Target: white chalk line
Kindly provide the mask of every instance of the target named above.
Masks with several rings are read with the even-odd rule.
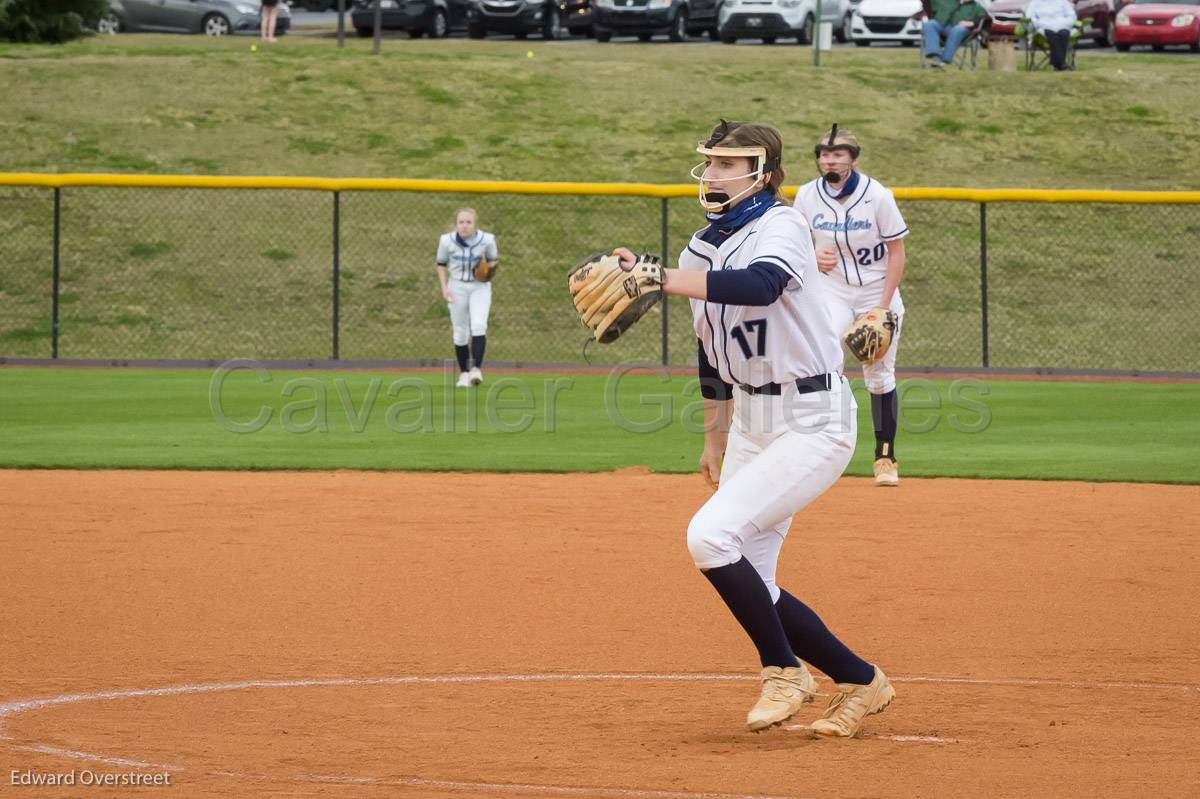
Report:
[[[0,704],[0,719],[51,706],[103,700],[181,695],[270,688],[320,687],[501,682],[514,683],[551,682],[635,682],[756,681],[761,678],[745,675],[604,673],[599,674],[445,675],[289,680],[258,680],[68,694],[51,697],[20,700]],[[362,776],[297,774],[283,776],[212,769],[204,774],[229,778],[275,781],[282,779],[291,781],[407,787],[424,787],[452,791],[474,791],[563,797],[592,796],[606,799],[803,799],[799,797],[709,792],[564,786],[434,780],[417,777],[389,778]],[[1011,678],[997,679],[921,675],[890,678],[895,682],[1016,687],[1051,687],[1084,689],[1173,690],[1200,693],[1200,686],[1176,683],[1161,683]],[[185,767],[173,764],[159,764],[43,745],[8,745],[10,749],[119,766],[171,772],[187,772]],[[936,736],[869,734],[862,737],[901,742],[945,744],[958,743],[960,739]],[[789,725],[786,730],[808,729],[802,725]],[[0,734],[0,741],[11,741],[10,737]]]

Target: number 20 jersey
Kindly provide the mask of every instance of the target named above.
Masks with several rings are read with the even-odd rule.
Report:
[[[844,357],[823,296],[808,226],[797,210],[780,203],[731,234],[718,247],[701,238],[708,227],[696,233],[678,258],[680,269],[694,271],[744,269],[757,261],[776,265],[791,276],[780,298],[765,306],[739,306],[691,299],[696,334],[708,360],[726,383],[754,386],[831,373],[840,373]]]
[[[893,193],[868,176],[860,173],[858,184],[851,196],[843,203],[829,196],[824,179],[819,178],[798,188],[794,206],[808,221],[817,250],[834,247],[839,251],[839,265],[828,275],[835,275],[851,286],[862,286],[885,279],[888,259],[886,242],[900,239],[908,234],[908,229],[896,204]]]

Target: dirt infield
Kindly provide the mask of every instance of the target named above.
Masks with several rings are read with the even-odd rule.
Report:
[[[706,493],[698,477],[643,474],[529,475],[0,471],[0,796],[531,797],[621,799],[730,799],[736,797],[1195,796],[1200,790],[1200,538],[1194,533],[1200,487],[909,479],[893,492],[846,478],[797,519],[783,554],[780,583],[815,606],[834,630],[893,675],[899,698],[857,741],[814,741],[797,728],[745,733],[743,716],[757,694],[754,651],[689,560],[682,531]],[[170,779],[170,786],[103,788],[87,785],[97,777]],[[75,787],[21,784],[73,775]]]

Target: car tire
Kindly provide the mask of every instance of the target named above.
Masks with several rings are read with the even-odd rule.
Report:
[[[652,39],[652,34],[645,33],[637,34],[637,39],[641,42],[650,42]]]
[[[805,16],[804,20],[798,34],[797,38],[799,45],[807,45],[812,44],[812,39],[814,24],[813,16],[811,14]]]
[[[902,46],[907,47],[915,47],[917,44],[917,42],[909,40],[902,41]]]
[[[577,27],[568,27],[569,34],[573,36],[581,36],[586,37],[590,36],[592,32],[590,26],[579,26]]]
[[[445,12],[438,8],[435,12],[429,28],[427,31],[429,38],[434,39],[445,38],[448,34],[448,26]]]
[[[469,24],[467,32],[468,38],[475,39],[484,39],[487,34],[487,30],[483,26],[475,24]]]
[[[1129,52],[1132,46],[1128,44],[1116,44],[1115,46],[1118,52]]]
[[[736,44],[738,40],[738,37],[729,35],[722,35],[719,40],[724,44]]]
[[[1159,44],[1153,44],[1151,49],[1155,52],[1163,52],[1165,48],[1165,45]]]
[[[762,42],[768,45],[772,45],[776,43],[776,37],[770,36],[762,36]]]
[[[674,20],[669,35],[669,41],[677,43],[686,41],[688,37],[688,32],[687,23],[688,19],[686,9],[681,7]]]
[[[409,36],[413,39],[417,39],[422,38],[425,32],[423,29],[411,29],[407,31]]]
[[[708,29],[708,35],[711,41],[720,41],[721,39],[718,28],[714,26]]]
[[[98,21],[97,26],[97,31],[99,34],[110,35],[121,32],[121,24],[119,18],[110,11],[104,14]]]
[[[1191,52],[1200,52],[1200,34],[1198,34],[1197,40],[1191,44],[1189,48]]]
[[[852,15],[848,13],[844,15],[836,35],[836,41],[840,43],[849,43],[852,39]]]
[[[562,38],[562,29],[561,19],[558,12],[557,4],[551,4],[545,12],[545,17],[542,29],[542,38],[548,41],[557,40]]]
[[[1114,14],[1110,12],[1108,21],[1106,25],[1104,34],[1096,37],[1095,42],[1097,46],[1106,47],[1113,45],[1115,41],[1115,23]]]
[[[204,34],[211,36],[222,36],[229,35],[232,31],[232,27],[228,19],[220,13],[213,13],[204,17],[201,22],[201,29]]]
[[[515,38],[521,40],[525,40],[528,36],[528,32],[522,31],[514,34]]]
[[[612,37],[612,33],[608,31],[597,31],[595,34],[596,41],[600,43],[605,43],[610,42]]]
[[[861,47],[869,47],[872,41],[868,40],[855,39],[854,42],[856,46]],[[911,43],[905,42],[904,44],[907,45]]]
[[[357,34],[361,38],[365,38],[373,36],[373,28],[359,27],[355,29]]]

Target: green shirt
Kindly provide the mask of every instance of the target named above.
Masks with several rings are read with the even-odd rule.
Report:
[[[931,9],[935,20],[943,26],[951,26],[963,21],[970,21],[976,23],[986,15],[985,9],[977,2],[962,3],[958,0],[931,0]]]

